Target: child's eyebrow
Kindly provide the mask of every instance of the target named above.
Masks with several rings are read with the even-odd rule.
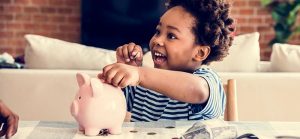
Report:
[[[180,33],[182,32],[176,27],[169,25],[168,24],[167,28],[173,30],[175,30]],[[158,26],[162,26],[162,23],[160,22],[159,21]]]
[[[168,25],[167,28],[174,30],[175,30],[180,33],[182,32],[177,28],[173,26]]]

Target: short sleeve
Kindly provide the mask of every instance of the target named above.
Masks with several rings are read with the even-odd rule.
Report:
[[[134,100],[134,93],[135,87],[133,86],[128,86],[122,89],[122,90],[125,96],[127,105],[127,111],[130,112],[132,111],[132,108]]]
[[[222,116],[224,115],[225,105],[226,102],[224,101],[226,100],[222,83],[220,79],[216,73],[210,69],[208,68],[202,68],[197,70],[192,74],[203,78],[206,80],[209,87],[209,97],[206,103],[202,104],[191,104],[191,111],[192,115],[197,116],[201,116],[202,118],[200,119],[210,119]]]

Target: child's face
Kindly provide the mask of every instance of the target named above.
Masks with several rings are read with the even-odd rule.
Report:
[[[154,67],[157,68],[173,70],[184,71],[193,71],[195,68],[195,63],[193,60],[193,54],[194,56],[196,46],[195,41],[195,36],[192,32],[192,27],[194,26],[194,22],[195,18],[191,14],[187,12],[180,6],[176,6],[168,10],[161,18],[159,23],[156,28],[157,30],[151,40],[149,45],[154,63]]]

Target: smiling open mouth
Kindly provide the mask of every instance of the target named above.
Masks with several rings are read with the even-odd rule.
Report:
[[[167,60],[167,56],[157,51],[154,51],[153,55],[154,55],[153,59],[155,64],[160,65],[166,61]]]

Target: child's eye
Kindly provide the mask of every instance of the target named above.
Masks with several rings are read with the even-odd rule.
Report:
[[[167,38],[170,39],[177,39],[177,37],[172,33],[168,33]]]

